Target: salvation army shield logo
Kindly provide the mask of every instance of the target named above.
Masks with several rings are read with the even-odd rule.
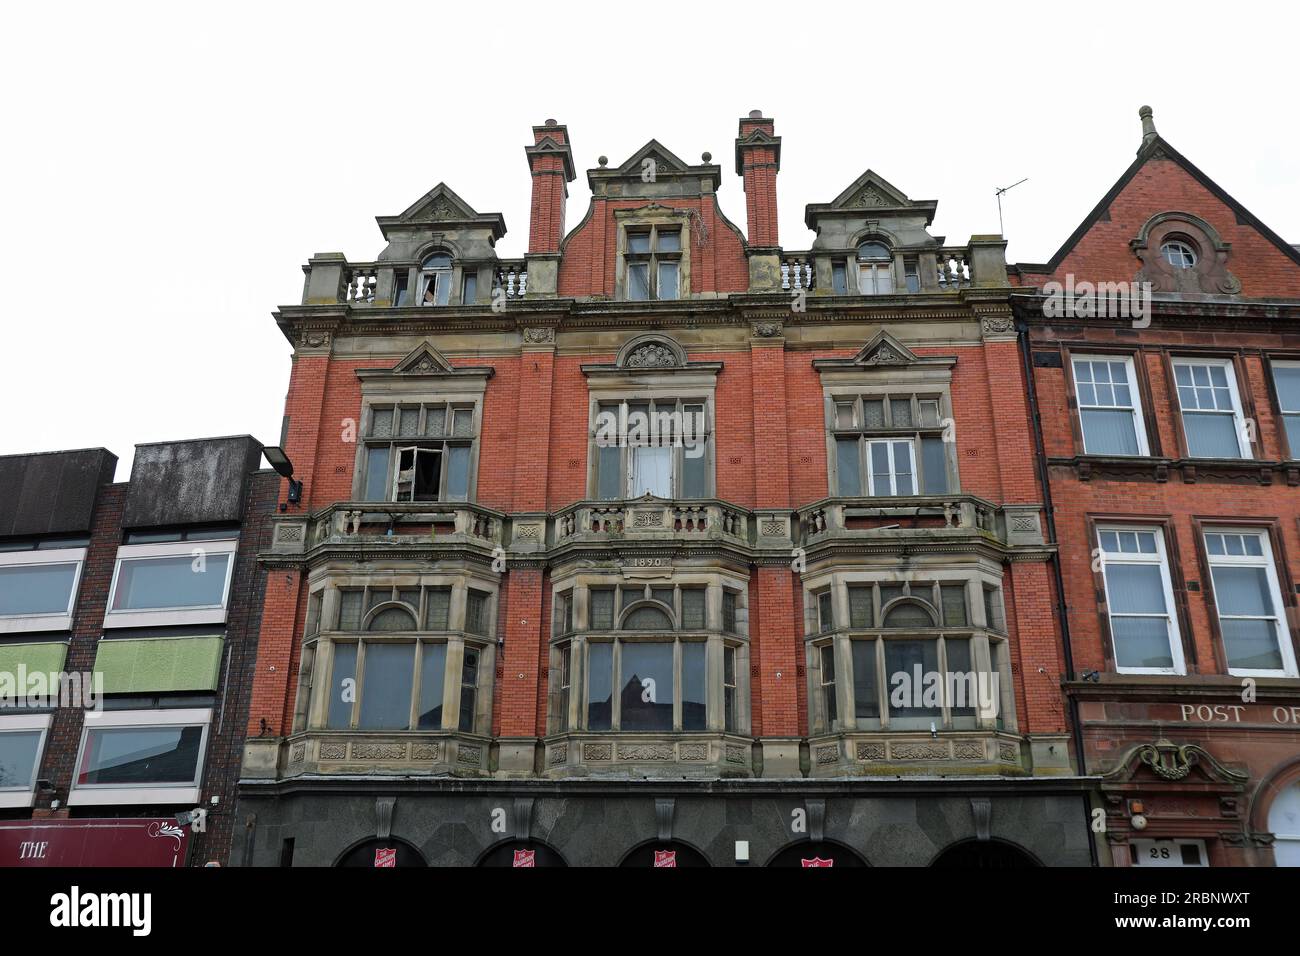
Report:
[[[512,867],[517,868],[535,868],[535,850],[520,850],[516,849],[513,853],[513,858]]]
[[[657,868],[676,868],[676,850],[655,850],[653,867]]]
[[[826,868],[833,867],[834,863],[833,859],[823,859],[818,857],[814,857],[810,859],[806,858],[801,858],[801,866],[804,868]]]
[[[396,868],[397,848],[376,848],[374,858],[374,868]]]

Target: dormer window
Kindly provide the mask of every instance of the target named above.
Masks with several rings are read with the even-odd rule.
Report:
[[[444,253],[434,253],[423,260],[420,273],[420,305],[425,306],[446,306],[449,301],[452,277],[452,258]]]
[[[653,299],[670,300],[679,298],[682,244],[681,228],[676,226],[653,225],[643,228],[629,228],[626,234],[626,287],[628,300],[641,301]]]
[[[859,292],[864,295],[877,295],[888,294],[894,292],[893,259],[890,250],[883,242],[872,240],[861,243],[857,250]]]

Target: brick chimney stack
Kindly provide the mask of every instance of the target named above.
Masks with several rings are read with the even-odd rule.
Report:
[[[555,119],[547,119],[543,126],[533,126],[534,143],[525,150],[529,161],[532,183],[528,253],[557,253],[564,234],[567,187],[576,177],[566,126],[557,124]]]
[[[742,176],[746,196],[747,238],[750,246],[756,248],[770,248],[779,246],[776,180],[780,165],[780,138],[775,136],[773,119],[763,117],[761,110],[755,110],[739,121],[739,134],[735,144],[736,172]]]

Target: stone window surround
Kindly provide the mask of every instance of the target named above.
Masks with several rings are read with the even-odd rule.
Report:
[[[293,730],[327,731],[330,678],[334,642],[351,643],[357,640],[396,643],[446,643],[447,649],[444,679],[443,732],[458,731],[461,665],[466,644],[480,650],[478,693],[473,733],[490,735],[495,673],[500,587],[499,582],[462,571],[424,571],[392,568],[362,574],[328,571],[311,582],[309,596],[320,594],[321,622],[337,622],[342,589],[365,587],[431,588],[448,587],[452,590],[447,631],[425,631],[420,620],[415,630],[394,632],[341,631],[323,626],[314,634],[305,636]],[[467,592],[471,588],[488,594],[486,636],[464,631]],[[425,733],[430,731],[386,730],[382,734]],[[340,733],[378,733],[357,728]]]
[[[883,641],[898,640],[936,639],[943,634],[971,639],[972,666],[977,673],[990,670],[990,643],[999,644],[999,688],[1001,729],[994,720],[978,718],[957,718],[964,723],[972,723],[979,729],[1015,731],[1017,725],[1011,679],[1008,635],[985,622],[984,588],[996,587],[1006,616],[1002,574],[981,564],[975,568],[921,567],[905,573],[880,570],[829,570],[803,577],[805,624],[804,630],[806,686],[811,734],[868,730],[891,730],[887,708],[882,708],[880,717],[868,720],[866,728],[858,726],[853,707],[852,633],[877,642],[877,681],[886,695],[890,687],[882,661]],[[964,627],[939,626],[923,631],[889,628],[854,629],[837,623],[849,621],[848,586],[871,584],[897,584],[916,581],[931,584],[960,583],[966,586],[968,625]],[[822,682],[820,648],[835,644],[837,726],[829,728],[821,691]],[[830,589],[833,595],[833,612],[837,628],[823,633],[818,628],[818,595]],[[941,731],[973,728],[954,726],[945,701],[942,717],[934,721]],[[925,727],[897,727],[893,730],[928,729],[928,718]],[[939,660],[939,669],[946,670],[944,660]]]
[[[211,708],[176,709],[88,712],[80,737],[76,767],[83,767],[89,732],[94,730],[126,727],[147,728],[179,726],[202,726],[202,733],[192,783],[177,785],[78,785],[75,772],[67,801],[68,806],[152,804],[196,804],[202,795],[200,785],[205,765],[213,712]]]
[[[0,808],[26,808],[34,805],[35,793],[35,784],[38,777],[50,726],[54,715],[50,713],[39,714],[27,713],[0,716],[0,735],[9,732],[38,731],[40,735],[37,745],[30,783],[26,786],[0,789]]]
[[[616,370],[588,372],[589,421],[587,487],[587,499],[597,500],[599,492],[598,453],[596,442],[597,417],[603,405],[642,400],[700,402],[705,405],[705,431],[709,438],[705,445],[706,499],[716,494],[716,443],[715,426],[716,370],[681,367],[656,369],[620,368]],[[626,488],[627,456],[625,448],[620,450],[620,483]],[[674,482],[680,482],[679,456],[674,455]],[[635,344],[644,344],[638,339]]]
[[[639,208],[614,210],[614,216],[617,230],[616,247],[615,299],[619,301],[638,301],[628,299],[626,271],[627,233],[642,228],[669,226],[681,229],[681,250],[679,256],[678,299],[691,298],[691,228],[692,210],[651,204]],[[660,301],[655,298],[646,301]]]
[[[580,573],[557,580],[553,585],[553,609],[566,591],[573,594],[574,631],[550,637],[549,673],[556,676],[563,672],[562,654],[567,648],[571,653],[568,726],[564,731],[557,709],[560,699],[558,684],[551,683],[548,711],[548,733],[619,734],[619,730],[593,731],[585,729],[589,650],[593,633],[606,642],[634,640],[662,640],[705,635],[707,676],[706,681],[706,731],[664,731],[659,734],[720,733],[725,726],[723,672],[723,647],[735,648],[736,714],[734,733],[747,736],[750,732],[748,617],[748,580],[726,572],[711,570],[665,570],[659,575],[624,575],[616,573]],[[678,588],[703,586],[706,590],[706,628],[698,630],[649,631],[603,630],[595,633],[588,628],[589,592],[592,587],[618,588],[640,584]],[[737,632],[722,631],[722,593],[724,589],[737,594]],[[680,654],[676,654],[675,667],[680,668]]]
[[[402,405],[440,405],[472,407],[474,411],[469,463],[466,504],[476,500],[478,470],[486,378],[473,382],[458,380],[454,386],[438,387],[419,377],[403,382],[363,383],[361,414],[358,429],[352,493],[352,501],[364,501],[366,482],[367,452],[371,442],[367,437],[371,431],[374,409]],[[440,440],[417,435],[404,439],[394,435],[385,440],[376,439],[373,444],[383,442],[401,446],[404,440],[412,444]],[[441,498],[423,503],[432,506],[460,503]],[[391,458],[388,488],[391,495]]]
[[[828,496],[837,497],[838,477],[835,422],[837,398],[877,398],[891,395],[909,394],[938,397],[940,404],[940,420],[955,420],[951,400],[951,368],[921,368],[905,365],[894,366],[864,367],[853,370],[821,370],[828,485]],[[945,456],[948,468],[948,494],[960,494],[961,483],[956,445],[954,441],[945,443]],[[864,493],[869,487],[865,472],[861,477]],[[917,447],[913,452],[915,462],[921,450]]]
[[[5,616],[0,618],[0,634],[58,631],[70,630],[87,552],[87,547],[41,549],[7,552],[0,552],[0,568],[31,565],[76,563],[76,567],[66,610],[62,612],[42,614]]]
[[[474,261],[462,258],[455,244],[443,238],[424,245],[411,261],[394,263],[388,262],[394,270],[392,304],[396,308],[396,288],[397,276],[405,275],[407,283],[406,290],[407,300],[403,308],[448,308],[464,305],[484,304],[490,301],[495,263],[488,261]],[[430,255],[445,254],[451,259],[449,302],[443,306],[423,306],[419,296],[423,263]],[[467,273],[477,275],[477,297],[475,302],[463,303],[464,277]]]

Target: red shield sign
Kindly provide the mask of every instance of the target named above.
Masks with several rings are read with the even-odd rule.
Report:
[[[513,857],[512,867],[517,868],[535,868],[535,850],[514,850]]]
[[[834,863],[833,859],[824,859],[816,857],[809,859],[804,858],[800,860],[803,868],[825,868],[833,867]]]
[[[379,868],[396,868],[397,848],[377,848],[375,852],[374,867]]]
[[[655,850],[653,867],[658,868],[663,867],[670,868],[676,868],[676,850]]]

